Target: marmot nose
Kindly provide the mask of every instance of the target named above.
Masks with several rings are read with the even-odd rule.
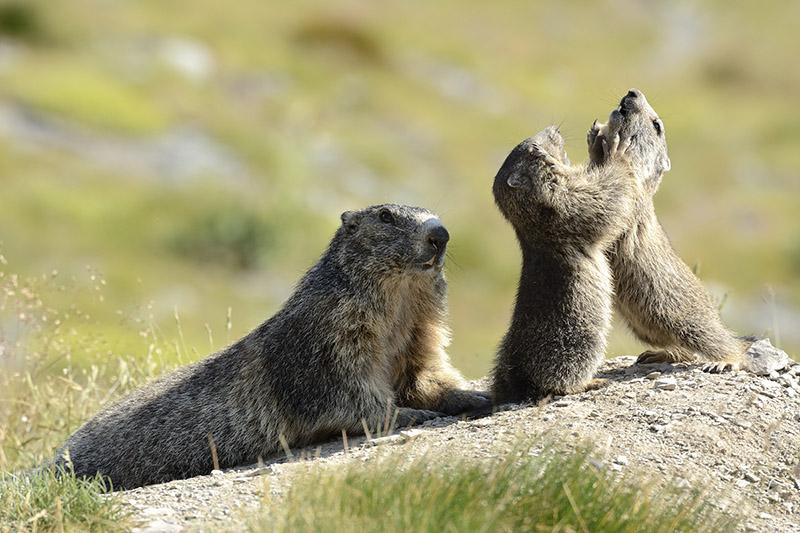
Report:
[[[643,93],[637,89],[631,88],[627,93],[620,101],[620,107],[624,109],[636,109],[642,106],[644,98]]]
[[[443,225],[439,224],[429,228],[427,235],[429,243],[435,247],[437,251],[443,250],[446,246],[450,238],[449,233]]]

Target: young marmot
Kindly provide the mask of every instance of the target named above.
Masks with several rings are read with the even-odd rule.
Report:
[[[608,257],[613,271],[617,308],[638,338],[657,349],[643,352],[637,361],[643,363],[711,360],[703,369],[713,372],[739,368],[751,341],[738,338],[723,325],[713,301],[695,274],[676,254],[656,216],[652,199],[657,190],[664,173],[670,169],[664,125],[641,91],[632,88],[611,113],[607,124],[594,123],[588,134],[589,156],[594,165],[602,169],[607,159],[602,147],[604,140],[617,137],[630,140],[629,156],[641,183],[643,194],[636,199],[635,221],[608,251]]]
[[[535,401],[548,395],[574,393],[584,390],[604,358],[612,308],[612,279],[605,251],[632,222],[634,201],[639,195],[636,177],[625,156],[626,146],[614,142],[606,144],[608,165],[587,167],[570,165],[564,150],[564,141],[556,127],[552,126],[519,144],[508,156],[494,179],[493,192],[497,206],[514,229],[522,251],[522,268],[511,325],[500,345],[493,373],[493,393],[495,403]]]
[[[397,414],[398,426],[477,408],[485,408],[490,400],[481,393],[465,390],[462,377],[451,365],[445,352],[449,337],[446,321],[446,284],[442,270],[449,234],[438,218],[425,209],[395,205],[382,205],[342,214],[342,223],[320,261],[307,272],[281,310],[238,342],[212,356],[160,378],[99,413],[75,432],[57,454],[56,463],[63,469],[69,460],[77,476],[104,475],[118,490],[210,473],[213,467],[212,446],[221,469],[255,461],[281,450],[281,438],[290,446],[300,446],[336,435],[363,432],[363,422],[373,430],[384,425],[387,415]]]

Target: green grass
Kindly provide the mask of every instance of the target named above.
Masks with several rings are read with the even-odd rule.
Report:
[[[130,84],[125,83],[112,73],[102,71],[70,58],[65,59],[57,56],[30,63],[18,69],[8,78],[0,76],[6,95],[36,109],[55,114],[87,126],[118,133],[141,135],[157,133],[167,126],[168,121],[165,115],[147,96]]]
[[[58,476],[50,470],[44,469],[32,474],[13,475],[0,473],[0,531],[84,532],[105,532],[126,531],[130,529],[131,523],[129,514],[115,498],[104,494],[107,489],[101,479],[81,480],[70,474]]]
[[[711,505],[710,500],[695,490],[679,489],[672,485],[656,485],[633,474],[622,475],[597,466],[590,451],[559,453],[551,449],[534,455],[530,446],[518,446],[510,452],[489,460],[455,460],[451,457],[425,457],[409,461],[388,456],[338,469],[315,466],[296,474],[286,496],[267,503],[262,516],[251,522],[250,529],[255,532],[311,531],[326,532],[354,531],[387,532],[569,531],[649,532],[664,533],[679,531],[732,531],[740,521],[737,512],[723,511]]]
[[[466,9],[454,0],[412,6],[400,1],[340,10],[309,0],[294,3],[279,13],[254,0],[223,7],[212,1],[94,3],[86,0],[15,1],[4,31],[16,51],[0,62],[0,109],[20,103],[40,116],[66,119],[94,139],[111,134],[118,146],[150,141],[162,131],[197,130],[217,143],[246,169],[247,178],[233,184],[226,176],[204,176],[175,183],[159,175],[130,175],[138,170],[105,166],[75,153],[17,143],[13,136],[0,142],[0,239],[16,272],[32,276],[56,269],[72,274],[93,266],[109,279],[106,310],[83,298],[75,304],[95,310],[91,327],[113,344],[134,345],[116,315],[154,300],[153,319],[161,329],[171,330],[175,306],[184,318],[186,344],[200,356],[208,352],[204,325],[235,309],[233,336],[244,333],[276,310],[300,275],[318,258],[344,210],[389,200],[426,206],[441,214],[452,235],[449,304],[453,332],[452,359],[470,378],[484,375],[508,322],[520,262],[514,235],[493,204],[489,183],[506,153],[518,141],[550,123],[561,123],[573,161],[583,160],[585,131],[593,118],[605,115],[629,86],[642,87],[666,123],[673,167],[655,198],[659,215],[682,258],[690,265],[701,263],[704,283],[725,288],[732,303],[751,309],[773,289],[783,306],[800,309],[797,252],[800,224],[792,202],[798,195],[798,109],[792,102],[800,87],[800,74],[791,68],[794,33],[782,22],[795,7],[790,1],[722,8],[714,2],[614,10],[588,2],[475,4]],[[204,81],[186,79],[162,60],[162,44],[174,38],[195,42],[210,54],[214,66]],[[609,353],[615,355],[643,349],[619,326],[612,334]],[[750,313],[732,315],[729,326],[740,333],[761,333],[769,319],[753,325]],[[796,336],[783,335],[790,354],[800,351]],[[692,54],[681,53],[680,42],[692,43]]]

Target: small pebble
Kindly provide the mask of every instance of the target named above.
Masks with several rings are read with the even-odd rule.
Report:
[[[426,433],[426,431],[421,429],[412,428],[400,432],[400,435],[406,440],[412,440]],[[474,425],[478,425],[483,426],[489,425],[493,422],[487,418],[483,419],[480,419],[473,422]],[[485,423],[486,420],[488,420],[489,424]]]
[[[400,434],[390,435],[371,439],[364,443],[367,446],[378,446],[388,444],[398,444],[405,441],[405,438]]]
[[[669,390],[667,391],[675,390],[677,386],[677,379],[670,377],[663,378],[659,378],[655,380],[654,387],[655,389],[664,390]]]
[[[748,472],[743,475],[744,479],[752,483],[758,483],[760,480],[760,478],[749,472]]]
[[[663,374],[659,371],[654,371],[649,373],[644,377],[649,380],[654,380],[661,376]]]
[[[223,471],[222,471],[218,469],[215,469],[211,471],[210,475],[213,476],[220,476],[224,475]]]

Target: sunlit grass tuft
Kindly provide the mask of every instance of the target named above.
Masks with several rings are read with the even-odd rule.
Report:
[[[53,470],[44,468],[34,473],[14,475],[0,472],[0,531],[102,531],[107,532],[128,530],[131,524],[129,514],[114,497],[104,494],[108,489],[101,479],[81,480],[70,474],[56,475]]]
[[[293,486],[285,497],[267,504],[265,513],[250,525],[251,531],[371,531],[375,532],[430,531],[604,531],[628,532],[733,531],[739,521],[738,514],[716,508],[698,491],[652,484],[634,475],[616,474],[596,465],[589,450],[565,454],[551,450],[536,454],[528,446],[520,446],[505,455],[479,461],[427,456],[406,463],[396,455],[336,470],[314,467],[295,476]]]

